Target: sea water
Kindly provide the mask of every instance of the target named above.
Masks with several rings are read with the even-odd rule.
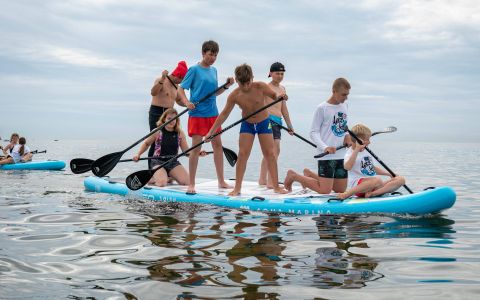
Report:
[[[301,216],[271,215],[200,205],[158,203],[112,195],[87,193],[83,187],[83,179],[90,174],[74,175],[68,168],[63,171],[0,171],[0,299],[311,299],[355,299],[378,298],[401,299],[410,298],[421,299],[444,298],[472,299],[480,295],[480,178],[480,144],[379,142],[370,147],[394,172],[406,176],[408,186],[416,192],[430,186],[449,185],[457,191],[457,201],[453,208],[436,215],[420,216],[369,215],[347,216]],[[61,159],[67,161],[76,157],[96,159],[103,155],[126,148],[132,141],[120,142],[62,140],[29,142],[30,146],[48,150],[47,154],[37,155],[35,159]],[[280,181],[290,168],[300,172],[306,167],[316,170],[315,151],[307,144],[288,136],[283,139],[279,165]],[[146,162],[133,163],[119,163],[110,175],[120,178],[146,167]],[[260,160],[259,149],[255,146],[248,164],[246,179],[257,180]],[[198,177],[215,177],[212,156],[200,160]],[[225,163],[226,178],[234,177],[234,169]],[[238,152],[237,141],[224,141],[226,146]],[[132,158],[133,150],[125,154],[123,158]],[[187,167],[188,161],[182,157],[181,162]]]

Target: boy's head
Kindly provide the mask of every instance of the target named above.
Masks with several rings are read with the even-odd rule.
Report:
[[[351,86],[349,82],[344,78],[338,78],[333,82],[332,89],[332,93],[335,100],[338,104],[343,103],[347,100]]]
[[[205,41],[202,45],[202,54],[205,54],[210,51],[213,54],[218,54],[219,50],[219,46],[218,43],[212,40],[207,40],[209,41]]]
[[[270,70],[268,77],[272,77],[272,80],[275,81],[280,82],[282,81],[284,76],[285,68],[283,64],[279,62],[276,62],[271,65]]]
[[[244,85],[249,83],[253,81],[253,73],[252,69],[249,65],[245,64],[244,64],[237,66],[235,69],[235,78],[238,84],[240,85]]]
[[[363,124],[357,124],[350,128],[350,131],[357,137],[365,144],[369,144],[369,140],[372,134],[371,130],[365,125]],[[356,141],[353,137],[352,140],[355,144],[356,142]]]

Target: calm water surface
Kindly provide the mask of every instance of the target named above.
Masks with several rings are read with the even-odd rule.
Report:
[[[302,216],[270,215],[199,205],[169,205],[108,195],[86,193],[83,188],[84,175],[74,175],[69,170],[56,172],[32,171],[0,171],[0,299],[305,299],[442,298],[471,299],[480,295],[480,195],[480,144],[378,143],[371,147],[394,171],[407,177],[409,186],[416,192],[428,186],[450,185],[457,191],[457,202],[454,207],[438,215],[420,216]],[[69,160],[74,157],[97,158],[105,154],[123,149],[129,142],[115,144],[95,141],[32,141],[31,148],[48,149],[48,153],[35,158]],[[282,179],[288,168],[316,167],[311,148],[287,137],[283,145],[280,170]],[[111,175],[124,177],[134,171],[145,167],[146,163],[118,165]],[[212,158],[201,160],[199,176],[213,178]],[[256,179],[259,157],[254,149],[247,172],[247,178]],[[234,177],[234,170],[225,164],[227,177]],[[236,151],[236,142],[228,144]]]

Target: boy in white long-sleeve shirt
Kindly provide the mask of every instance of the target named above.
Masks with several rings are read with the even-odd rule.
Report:
[[[329,194],[332,190],[338,193],[345,192],[347,185],[347,178],[348,174],[343,165],[344,161],[345,150],[336,151],[336,147],[346,144],[350,145],[351,141],[350,137],[346,132],[345,128],[347,124],[348,108],[346,103],[351,87],[348,81],[343,78],[337,78],[334,82],[332,88],[332,94],[328,101],[321,103],[317,108],[315,112],[311,128],[310,137],[317,146],[318,154],[326,152],[330,154],[318,159],[318,174],[315,173],[308,169],[304,169],[303,176],[292,170],[288,171],[284,183],[286,189],[291,190],[292,183],[296,181],[301,183],[304,188],[308,188],[322,194]]]

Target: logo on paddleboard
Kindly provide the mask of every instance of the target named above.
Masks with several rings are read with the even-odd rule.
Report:
[[[128,184],[127,184],[131,189],[136,190],[140,189],[142,186],[142,184],[137,176],[136,175],[131,179],[130,180]]]
[[[376,174],[373,163],[372,159],[370,157],[366,156],[365,158],[364,156],[361,162],[361,173],[367,176],[375,176]]]
[[[344,136],[346,130],[347,120],[347,114],[346,114],[342,112],[338,112],[337,115],[338,116],[334,116],[333,121],[333,123],[331,127],[332,131],[333,132],[335,136],[340,137]]]

